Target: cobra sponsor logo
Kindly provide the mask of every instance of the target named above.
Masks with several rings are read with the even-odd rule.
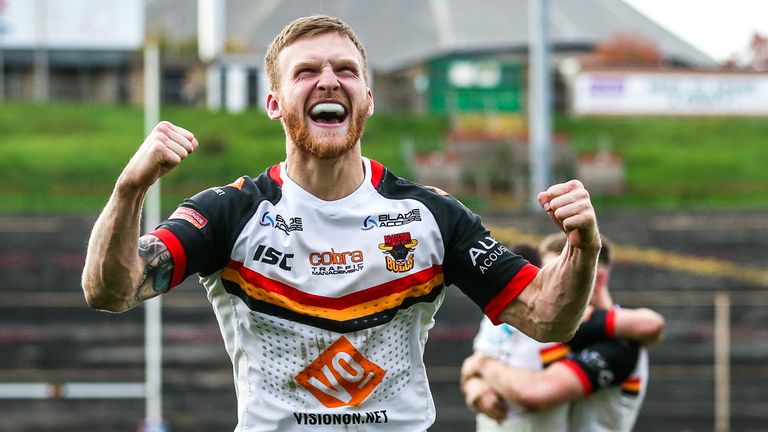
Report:
[[[413,209],[405,213],[390,214],[370,215],[366,217],[361,228],[363,230],[368,230],[379,227],[396,227],[405,225],[422,220],[420,214],[420,209]]]
[[[419,241],[411,238],[410,232],[393,234],[384,236],[384,243],[380,243],[378,247],[386,255],[386,266],[387,270],[398,273],[411,270],[414,266],[414,250]]]
[[[492,267],[494,263],[508,251],[507,247],[500,243],[492,237],[485,237],[484,239],[480,240],[468,251],[473,265],[475,268],[479,268],[482,274]]]
[[[282,231],[288,235],[294,231],[303,231],[303,227],[302,218],[298,217],[289,218],[288,221],[280,214],[276,214],[272,215],[271,212],[267,211],[262,216],[260,220],[260,226],[269,226]]]
[[[364,266],[364,256],[362,250],[336,252],[332,247],[330,251],[320,252],[314,252],[309,255],[309,262],[312,267],[312,275],[336,275],[353,273],[362,270]]]

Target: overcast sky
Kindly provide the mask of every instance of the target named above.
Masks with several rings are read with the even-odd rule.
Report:
[[[748,44],[753,33],[757,31],[768,37],[768,0],[623,0],[628,3],[716,60],[721,61],[727,59],[732,54],[745,48]]]

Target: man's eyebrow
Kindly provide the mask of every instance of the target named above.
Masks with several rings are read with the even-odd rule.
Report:
[[[343,58],[333,59],[330,61],[333,66],[354,66],[358,68],[360,67],[360,63],[355,59],[351,57],[347,57]]]
[[[303,60],[298,62],[291,67],[291,70],[298,70],[309,67],[310,68],[317,67],[320,62],[319,60]]]

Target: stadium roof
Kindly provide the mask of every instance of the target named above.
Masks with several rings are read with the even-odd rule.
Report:
[[[527,49],[528,31],[528,0],[399,0],[377,1],[343,0],[226,0],[228,36],[239,40],[249,47],[251,54],[262,55],[267,45],[286,23],[297,17],[320,13],[336,16],[349,24],[364,42],[369,54],[369,62],[373,69],[381,71],[397,70],[433,58],[456,53],[489,52],[523,52]],[[698,67],[716,67],[715,61],[621,0],[550,0],[550,38],[555,51],[567,49],[589,50],[596,44],[623,33],[633,33],[655,42],[666,58],[677,63]],[[190,7],[190,0],[148,0],[148,29],[162,29],[175,37],[194,37],[196,26],[196,7]]]

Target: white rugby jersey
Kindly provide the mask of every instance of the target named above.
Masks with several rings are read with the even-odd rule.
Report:
[[[192,274],[198,272],[218,320],[227,351],[233,364],[238,401],[238,431],[425,431],[435,420],[435,410],[423,363],[423,349],[436,312],[444,296],[444,285],[456,284],[494,320],[539,271],[492,238],[479,219],[453,198],[397,177],[375,161],[362,158],[366,179],[356,191],[341,200],[325,201],[311,195],[286,176],[284,163],[273,166],[256,179],[244,177],[227,186],[207,190],[186,201],[153,234],[164,242],[174,259],[173,287]]]
[[[558,343],[541,343],[523,333],[509,324],[494,325],[489,319],[484,317],[481,322],[479,331],[474,340],[473,347],[475,351],[494,358],[510,366],[535,371],[540,371],[546,366],[564,357],[568,352],[568,348]],[[510,401],[507,405],[507,416],[504,421],[500,423],[481,413],[476,414],[476,432],[512,432],[565,431],[567,426],[567,404],[540,411],[528,411],[519,407]]]

